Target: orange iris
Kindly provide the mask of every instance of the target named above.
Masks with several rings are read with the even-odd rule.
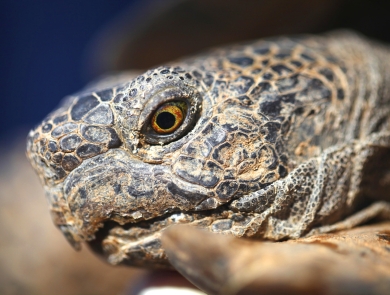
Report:
[[[162,134],[168,134],[173,132],[178,129],[184,120],[186,110],[187,106],[185,102],[171,102],[163,105],[156,111],[151,120],[152,127],[157,133]]]

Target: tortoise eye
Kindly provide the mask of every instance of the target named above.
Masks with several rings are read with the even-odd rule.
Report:
[[[200,115],[202,100],[201,95],[193,88],[181,84],[180,87],[170,87],[148,95],[148,100],[139,116],[139,126],[140,136],[147,143],[153,145],[163,145],[179,139],[187,134],[194,126]]]
[[[168,134],[172,133],[178,129],[181,125],[186,117],[187,109],[187,103],[180,101],[166,103],[156,110],[151,120],[151,125],[154,131],[160,134]]]

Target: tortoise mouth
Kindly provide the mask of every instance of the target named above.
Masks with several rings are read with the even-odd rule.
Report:
[[[210,231],[229,234],[229,230],[234,219],[238,219],[237,214],[228,208],[228,203],[213,210],[197,212],[176,212],[152,219],[148,220],[144,220],[137,223],[127,223],[123,225],[113,221],[106,221],[103,227],[98,230],[95,234],[95,239],[87,242],[90,248],[99,255],[104,257],[110,264],[117,265],[137,266],[153,268],[171,268],[161,244],[160,238],[163,231],[170,226],[176,224],[186,224],[206,229]]]

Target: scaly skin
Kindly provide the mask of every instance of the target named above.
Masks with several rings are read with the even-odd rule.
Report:
[[[390,55],[388,49],[349,32],[337,32],[322,36],[283,37],[227,47],[151,70],[124,83],[103,89],[90,89],[70,97],[29,134],[27,153],[45,188],[55,223],[76,248],[85,240],[112,263],[158,267],[169,265],[160,242],[161,231],[171,224],[182,223],[195,225],[212,231],[236,236],[281,240],[353,226],[382,211],[389,204],[383,203],[361,214],[359,218],[334,225],[354,213],[363,200],[373,196],[386,199],[388,183],[385,173],[390,167],[389,146]],[[156,109],[168,101],[184,101],[188,108],[185,121],[176,132],[164,135],[154,132],[149,123]]]

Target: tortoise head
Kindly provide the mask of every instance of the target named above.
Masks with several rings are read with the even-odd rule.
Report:
[[[235,222],[247,223],[244,214],[231,211],[228,206],[233,200],[252,192],[261,190],[277,180],[286,176],[292,167],[287,158],[286,135],[297,112],[302,118],[313,113],[313,109],[304,108],[307,97],[320,103],[329,101],[331,91],[324,77],[315,79],[303,71],[316,61],[316,55],[293,41],[277,47],[274,43],[260,43],[251,47],[250,53],[245,47],[228,49],[171,66],[153,69],[125,83],[101,90],[88,90],[67,98],[60,107],[46,118],[43,123],[29,134],[27,153],[45,188],[55,222],[75,247],[82,241],[87,241],[98,251],[104,253],[112,263],[126,263],[134,265],[167,264],[159,240],[161,229],[175,223],[189,223],[222,231],[230,229],[232,220],[237,217]],[[301,125],[307,124],[308,130],[304,136],[312,136],[311,121],[306,119]],[[335,74],[328,71],[334,81],[338,81]],[[281,61],[284,57],[294,62]]]

